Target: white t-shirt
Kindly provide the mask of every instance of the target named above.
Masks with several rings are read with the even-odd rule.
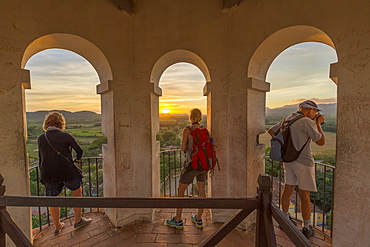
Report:
[[[289,163],[299,163],[306,166],[314,166],[314,160],[312,155],[311,146],[311,140],[316,141],[321,140],[322,134],[318,132],[315,125],[311,119],[307,117],[302,117],[304,118],[299,119],[293,123],[290,127],[292,141],[294,146],[296,150],[300,150],[307,141],[309,139],[310,139],[307,144],[302,151],[298,159]],[[279,129],[281,122],[278,123],[270,128],[270,129],[275,132]],[[286,118],[288,120],[296,117],[301,113],[293,113]]]

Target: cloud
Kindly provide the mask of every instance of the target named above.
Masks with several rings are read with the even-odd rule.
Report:
[[[100,112],[100,95],[96,94],[96,85],[100,83],[97,73],[91,64],[87,60],[75,53],[66,50],[56,49],[50,49],[38,53],[31,57],[28,61],[25,68],[31,71],[31,89],[26,91],[26,111],[48,110],[53,109],[60,109],[72,111],[81,110],[90,110],[96,112]]]
[[[317,103],[318,104],[326,104],[337,103],[337,98],[332,97],[328,98],[318,98],[312,97],[314,98],[300,98],[289,101],[284,101],[289,104],[294,103],[298,103],[302,102],[306,100],[311,100]]]
[[[266,80],[270,82],[270,87],[271,91],[267,94],[267,98],[266,103],[267,107],[273,108],[282,106],[288,102],[294,102],[297,98],[306,99],[314,98],[323,99],[336,98],[336,85],[329,77],[330,64],[337,61],[337,57],[334,49],[326,45],[319,43],[308,42],[299,44],[291,47],[284,51],[275,58],[269,69]]]
[[[159,100],[160,104],[160,109],[170,109],[174,112],[188,112],[192,108],[200,108],[204,112],[206,108],[206,97],[203,96],[203,88],[206,82],[204,77],[201,71],[195,66],[191,64],[185,63],[177,63],[167,68],[162,75],[160,79],[159,85],[162,89],[162,96]]]
[[[100,96],[96,94],[96,86],[100,83],[96,71],[89,62],[77,54],[69,51],[57,49],[50,49],[38,53],[29,59],[26,66],[31,72],[31,90],[26,90],[26,111],[45,110],[45,106],[51,109],[80,110],[91,110],[100,113]],[[336,86],[329,77],[330,64],[337,61],[335,50],[327,45],[312,42],[299,44],[291,47],[284,51],[274,60],[269,69],[266,80],[270,82],[271,91],[267,93],[266,106],[272,108],[282,106],[290,102],[295,103],[300,99],[314,99],[319,103],[331,103],[336,101]],[[206,82],[203,73],[195,66],[188,63],[177,63],[167,68],[161,76],[159,85],[162,89],[162,95],[159,99],[160,109],[169,108],[177,112],[189,112],[190,108],[198,107],[205,113],[206,107],[206,97],[202,94]]]

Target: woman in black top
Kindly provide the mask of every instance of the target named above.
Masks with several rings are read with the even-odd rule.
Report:
[[[65,129],[66,123],[63,115],[57,112],[52,112],[45,116],[43,127],[45,133],[39,136],[38,140],[39,160],[39,164],[41,172],[41,182],[46,186],[46,196],[59,196],[64,188],[68,188],[75,197],[82,197],[82,176],[81,172],[74,163],[78,163],[81,159],[83,151],[73,136],[63,131]],[[58,235],[66,224],[60,221],[60,207],[50,207],[50,212],[54,223],[55,229],[54,235]],[[86,219],[81,216],[81,208],[74,208],[75,220],[74,228],[78,228],[84,226],[90,223],[92,219]],[[73,161],[72,154],[72,148],[77,153],[76,157]]]

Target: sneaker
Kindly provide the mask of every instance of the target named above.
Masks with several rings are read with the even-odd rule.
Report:
[[[61,222],[61,227],[55,230],[54,232],[54,236],[56,236],[60,234],[62,230],[65,226],[65,223]]]
[[[312,226],[310,225],[308,230],[306,227],[303,227],[302,232],[304,236],[308,239],[312,236],[314,235],[314,230]]]
[[[201,220],[197,220],[196,215],[192,215],[191,218],[192,222],[195,224],[198,229],[202,229],[203,227],[202,220],[200,219]]]
[[[80,222],[74,224],[74,228],[78,228],[83,227],[91,223],[92,221],[92,219],[90,218],[87,219],[82,217]]]
[[[177,222],[176,219],[176,217],[171,218],[173,219],[168,219],[166,220],[167,224],[167,226],[175,228],[180,230],[184,228],[183,221],[181,220]]]

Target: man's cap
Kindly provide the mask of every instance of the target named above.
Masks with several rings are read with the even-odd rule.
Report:
[[[310,100],[307,100],[299,104],[299,108],[309,108],[316,109],[318,111],[322,111],[322,109],[318,108],[317,104],[314,102]]]

